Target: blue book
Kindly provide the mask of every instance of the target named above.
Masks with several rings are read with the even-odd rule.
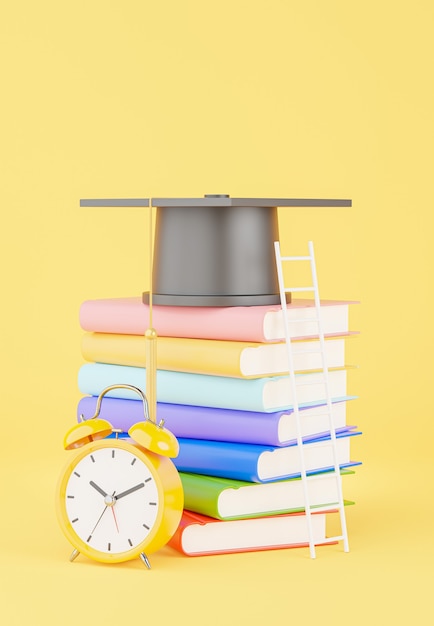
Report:
[[[205,440],[179,438],[179,455],[173,460],[179,472],[194,473],[259,483],[297,477],[301,475],[300,458],[300,451],[296,442],[284,447],[278,447],[239,443],[221,442]],[[325,436],[304,444],[305,469],[308,474],[330,471],[334,468],[333,451],[330,443],[330,437]],[[356,431],[354,427],[349,427],[346,431],[336,435],[337,439],[336,443],[338,462],[341,469],[361,464],[350,460],[350,441],[352,436],[361,435],[360,431]]]
[[[256,379],[245,379],[163,370],[157,370],[157,401],[167,403],[214,407],[263,412],[270,412],[293,408],[293,403],[288,376],[267,377]],[[79,389],[83,394],[97,396],[108,386],[119,384],[131,384],[145,391],[146,385],[146,368],[99,363],[87,363],[80,368],[78,378]],[[296,379],[304,384],[297,389],[299,406],[312,406],[325,401],[325,390],[322,373],[296,373]],[[347,394],[347,373],[345,369],[329,371],[330,393],[334,401],[345,398]],[[125,389],[115,389],[106,396],[137,400],[137,394]]]

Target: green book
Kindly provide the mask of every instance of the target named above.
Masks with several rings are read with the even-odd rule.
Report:
[[[225,520],[267,516],[279,514],[304,511],[304,492],[302,482],[300,478],[264,483],[256,483],[240,481],[232,479],[180,472],[181,479],[184,491],[184,509],[218,519]],[[318,507],[338,504],[337,480],[333,472],[328,472],[317,476],[316,480],[309,482],[309,492],[310,504]],[[341,470],[341,475],[354,474],[353,470]]]

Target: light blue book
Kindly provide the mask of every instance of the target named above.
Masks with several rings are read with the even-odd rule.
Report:
[[[167,403],[214,407],[263,412],[270,412],[292,408],[293,402],[288,376],[265,377],[258,379],[244,379],[162,370],[157,370],[157,401]],[[146,368],[98,363],[87,363],[80,368],[78,378],[79,391],[84,394],[97,396],[108,386],[119,384],[129,384],[146,391]],[[296,375],[297,380],[304,383],[298,390],[298,406],[312,406],[324,400],[326,396],[322,373],[305,373]],[[329,371],[329,380],[330,394],[333,400],[345,399],[347,395],[347,373],[345,369]],[[126,389],[115,389],[106,396],[137,400],[137,394]]]

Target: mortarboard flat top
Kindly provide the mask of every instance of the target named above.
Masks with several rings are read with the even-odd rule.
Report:
[[[152,198],[152,206],[161,208],[169,207],[256,207],[352,207],[352,202],[348,199],[322,199],[270,198],[232,198],[227,195],[206,195],[202,198]],[[134,198],[130,199],[84,199],[80,200],[80,206],[85,207],[148,207],[150,202],[150,198]]]

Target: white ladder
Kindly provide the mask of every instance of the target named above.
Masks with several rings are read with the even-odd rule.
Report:
[[[308,241],[309,256],[281,256],[280,245],[277,240],[274,245],[280,295],[284,324],[289,369],[289,381],[293,402],[293,409],[297,427],[297,443],[300,455],[301,478],[303,486],[305,505],[305,511],[308,529],[310,554],[311,558],[316,557],[311,515],[316,512],[339,511],[340,517],[341,535],[330,537],[320,543],[334,543],[338,541],[343,541],[344,551],[349,552],[348,538],[342,489],[342,482],[336,446],[336,434],[332,412],[332,401],[330,392],[325,343],[321,317],[321,307],[318,288],[313,243]],[[316,322],[320,346],[318,351],[321,355],[322,367],[322,383],[325,389],[326,408],[322,414],[328,417],[328,425],[330,433],[330,440],[315,443],[303,442],[300,408],[297,397],[297,389],[300,385],[305,383],[297,381],[297,376],[294,369],[291,338],[287,309],[286,294],[294,292],[310,292],[314,294],[315,310],[315,317],[308,320]],[[332,451],[334,470],[326,475],[333,475],[336,481],[337,493],[337,502],[329,505],[319,507],[310,504],[308,483],[325,475],[317,474],[307,475],[304,447],[309,445],[330,447]],[[293,262],[296,261],[309,261],[312,278],[312,285],[305,287],[285,287],[284,282],[282,262]],[[290,322],[304,321],[295,319]]]

